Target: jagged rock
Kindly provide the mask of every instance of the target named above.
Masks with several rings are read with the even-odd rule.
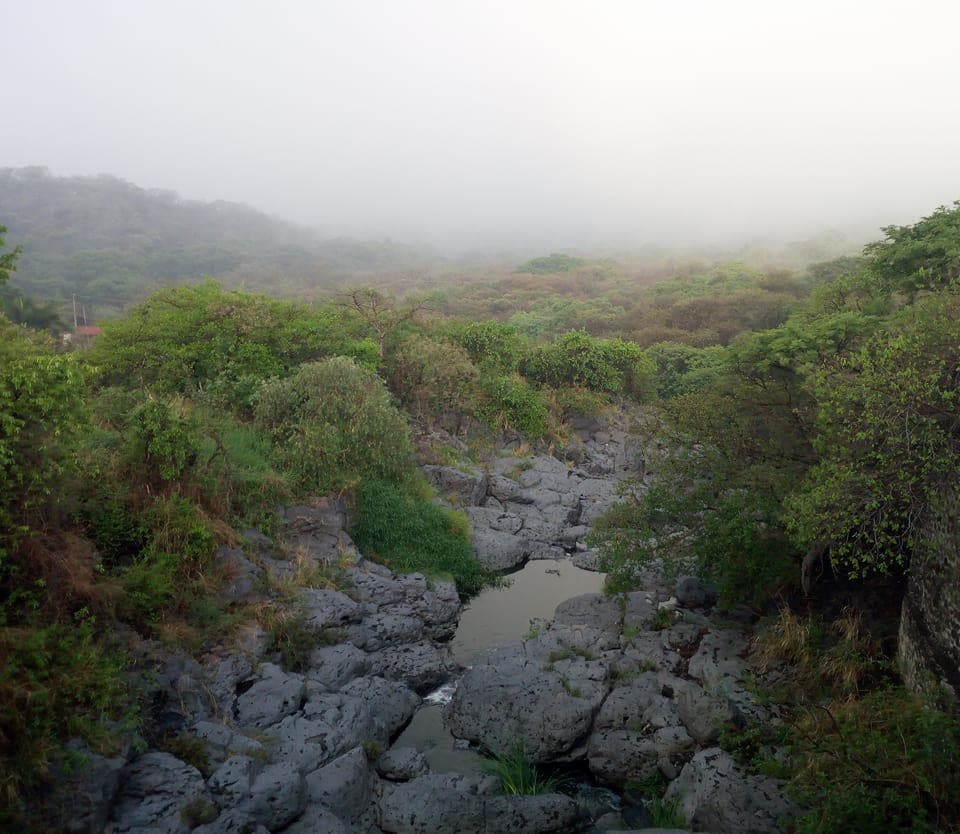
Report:
[[[577,826],[577,804],[571,797],[554,794],[535,796],[491,796],[488,792],[493,785],[472,779],[445,774],[427,774],[405,783],[385,786],[381,802],[381,829],[395,834],[543,834],[575,831]]]
[[[742,632],[725,630],[723,631],[711,631],[704,636],[696,653],[690,658],[688,674],[708,687],[714,686],[725,680],[736,682],[747,668],[743,656],[748,652],[748,643],[746,637]]]
[[[687,608],[698,608],[710,606],[716,603],[717,597],[717,589],[713,585],[693,576],[681,576],[677,580],[674,590],[674,595],[681,606]]]
[[[102,831],[108,818],[111,808],[120,786],[121,773],[127,761],[123,756],[108,758],[92,752],[83,742],[73,741],[65,746],[72,756],[82,758],[82,764],[65,773],[61,767],[55,786],[56,794],[51,802],[60,817],[63,831],[69,834],[87,834],[92,831]]]
[[[343,694],[359,699],[372,715],[377,732],[372,738],[385,746],[394,734],[407,724],[420,704],[420,698],[403,684],[376,677],[356,679],[341,690]]]
[[[208,721],[199,721],[192,727],[192,734],[206,741],[206,748],[209,761],[213,764],[218,764],[222,763],[231,756],[245,754],[260,754],[263,750],[263,745],[259,742],[240,733],[235,731],[225,724]]]
[[[319,803],[328,808],[342,821],[352,823],[358,821],[373,800],[375,781],[375,777],[369,768],[366,756],[362,748],[358,746],[306,776],[307,794],[310,803]]]
[[[395,605],[370,616],[364,617],[357,631],[351,633],[356,645],[368,652],[374,652],[387,647],[417,642],[422,639],[424,630],[423,621],[415,616],[411,607],[404,605]]]
[[[457,499],[456,503],[463,505],[480,505],[488,489],[487,476],[481,469],[473,469],[466,471],[452,467],[427,465],[422,468],[429,481],[436,487],[441,496],[447,497],[451,496]]]
[[[252,817],[271,831],[277,831],[296,819],[304,810],[307,797],[303,778],[292,763],[283,761],[272,764],[268,764],[255,772],[249,788],[249,807]]]
[[[502,796],[492,797],[485,800],[483,814],[485,826],[483,832],[502,832],[506,834],[551,834],[555,832],[571,832],[577,829],[578,806],[572,798],[557,793],[535,796]]]
[[[502,532],[487,528],[474,528],[471,542],[478,561],[486,569],[497,572],[505,572],[515,569],[523,564],[530,551],[530,546],[525,539],[510,533]]]
[[[223,812],[212,822],[193,829],[194,834],[269,834],[268,829],[250,816],[245,809],[237,808],[232,808]]]
[[[153,751],[139,757],[123,769],[121,788],[112,815],[111,831],[117,834],[189,834],[190,827],[182,812],[194,803],[212,803],[212,798],[199,771],[168,753]]]
[[[411,747],[398,747],[387,751],[377,760],[376,767],[379,774],[384,778],[394,782],[407,781],[423,774],[429,768],[424,754]]]
[[[319,683],[329,690],[335,691],[352,680],[368,673],[371,667],[370,658],[366,653],[348,643],[316,649],[312,652],[310,658],[310,669],[304,674],[308,679]]]
[[[577,567],[583,570],[594,571],[600,571],[600,554],[592,550],[586,550],[575,553],[571,558],[571,562]]]
[[[669,801],[677,801],[689,827],[701,830],[708,830],[716,834],[775,834],[788,830],[789,823],[798,813],[798,809],[784,798],[781,791],[782,783],[776,780],[745,775],[731,756],[718,748],[708,748],[697,753],[670,785],[664,797]]]
[[[392,834],[466,834],[484,831],[484,798],[477,793],[476,781],[450,774],[427,774],[407,782],[395,784],[385,783],[380,801],[380,825],[383,830]]]
[[[684,681],[676,688],[676,701],[682,723],[693,738],[701,744],[709,744],[716,741],[723,726],[738,719],[738,713],[728,699],[705,690],[692,681]]]
[[[247,728],[258,729],[272,725],[293,714],[300,709],[306,694],[304,682],[302,676],[289,674],[273,664],[263,664],[261,671],[264,676],[252,684],[237,698],[234,710],[239,726]]]
[[[325,628],[341,626],[347,623],[358,622],[362,619],[363,611],[355,601],[341,592],[330,589],[305,588],[300,591],[300,597],[306,622],[313,629],[320,630]]]
[[[392,680],[401,681],[419,695],[424,695],[434,690],[449,680],[460,669],[452,659],[447,648],[428,642],[421,642],[386,648],[370,656],[370,667],[376,675]]]
[[[283,834],[356,834],[356,830],[353,826],[349,826],[341,820],[330,810],[319,804],[310,804],[300,818],[284,829]]]
[[[224,585],[220,590],[219,596],[226,602],[236,602],[249,596],[260,585],[264,571],[246,559],[242,549],[222,546],[215,551],[214,560],[222,569],[226,578]]]
[[[447,722],[455,736],[471,740],[494,752],[505,752],[518,742],[522,742],[528,755],[536,762],[581,755],[582,751],[575,748],[582,742],[607,691],[608,665],[598,661],[590,661],[576,655],[550,662],[528,652],[524,646],[511,646],[489,654],[475,664],[463,677],[445,712]]]

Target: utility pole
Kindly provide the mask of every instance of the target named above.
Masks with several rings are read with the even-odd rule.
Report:
[[[73,304],[73,309],[74,331],[78,330],[77,329],[78,324],[77,319],[77,312],[76,295],[75,292],[72,296]]]

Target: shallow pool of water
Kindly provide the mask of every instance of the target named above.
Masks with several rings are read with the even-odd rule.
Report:
[[[529,562],[519,571],[508,576],[504,587],[487,589],[472,600],[462,613],[457,631],[451,643],[451,652],[458,663],[468,667],[479,653],[487,649],[520,641],[529,633],[531,619],[551,619],[558,604],[574,596],[601,591],[605,575],[580,569],[567,560],[539,560]],[[448,731],[442,719],[443,705],[427,701],[393,745],[399,747],[413,747],[424,753],[431,768],[439,772],[479,772],[484,760],[473,750],[464,748]]]

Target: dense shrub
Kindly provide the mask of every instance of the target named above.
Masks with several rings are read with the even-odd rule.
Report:
[[[403,478],[412,468],[412,455],[405,418],[391,402],[389,393],[376,374],[343,356],[303,365],[291,378],[272,380],[264,384],[255,400],[255,424],[271,438],[274,466],[289,473],[296,488],[311,493],[337,491],[367,475],[391,479]]]
[[[540,437],[547,433],[549,414],[543,393],[518,376],[490,376],[480,379],[481,396],[478,412],[481,419],[495,429],[511,429],[533,438]]]

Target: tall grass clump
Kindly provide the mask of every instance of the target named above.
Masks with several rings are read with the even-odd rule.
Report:
[[[353,532],[354,540],[363,553],[382,562],[393,570],[400,572],[420,572],[434,576],[448,575],[453,578],[461,595],[465,597],[476,594],[493,579],[492,574],[482,568],[472,551],[469,542],[469,531],[461,515],[432,503],[415,493],[412,486],[402,486],[378,479],[362,481],[356,491],[359,519]]]
[[[487,772],[497,777],[500,783],[500,792],[505,795],[535,795],[555,793],[559,791],[561,784],[560,780],[554,777],[543,777],[530,758],[521,742],[516,742],[506,752],[494,755],[486,761],[484,768]]]

